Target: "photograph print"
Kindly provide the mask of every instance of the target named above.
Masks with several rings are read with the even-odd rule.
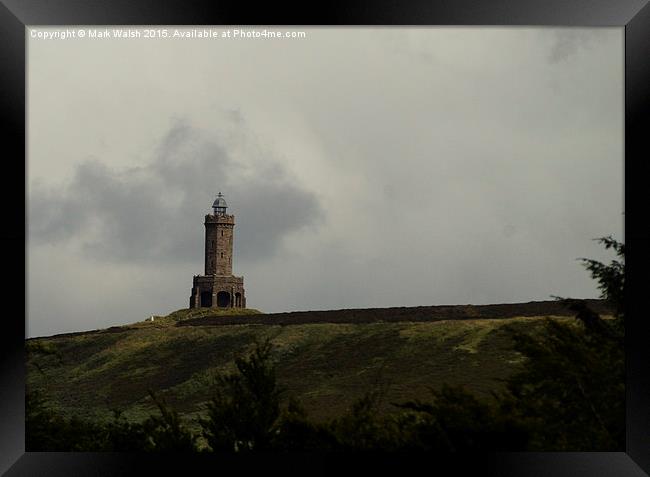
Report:
[[[26,451],[175,451],[233,453],[324,451],[358,452],[625,451],[623,164],[624,140],[624,28],[617,27],[352,27],[104,26],[26,27],[27,205]]]

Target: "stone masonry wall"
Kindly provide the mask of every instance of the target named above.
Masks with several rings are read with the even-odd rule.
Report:
[[[234,216],[230,215],[205,215],[205,275],[232,275],[232,265],[234,225]]]

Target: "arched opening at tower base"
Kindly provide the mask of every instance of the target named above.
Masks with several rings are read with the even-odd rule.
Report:
[[[240,308],[242,307],[241,293],[237,292],[236,294],[235,292],[235,307]]]
[[[220,307],[229,307],[230,305],[230,295],[228,292],[220,291],[217,295],[217,306]]]
[[[200,306],[203,307],[211,307],[212,305],[212,293],[209,291],[203,291],[205,292],[201,292],[200,299]]]

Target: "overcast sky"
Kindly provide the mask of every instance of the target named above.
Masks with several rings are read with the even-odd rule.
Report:
[[[623,241],[623,28],[290,28],[307,32],[304,39],[35,39],[28,34],[28,336],[38,336],[131,323],[188,306],[193,274],[203,274],[203,218],[220,190],[236,218],[233,273],[244,276],[248,306],[269,312],[297,310],[517,302],[550,299],[551,295],[597,298],[599,290],[576,258],[587,257],[608,261],[614,257],[591,239],[610,234]]]

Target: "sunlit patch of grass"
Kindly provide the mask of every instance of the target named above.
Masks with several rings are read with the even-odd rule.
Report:
[[[197,318],[217,316],[227,316],[258,315],[263,313],[259,310],[250,308],[194,308],[192,309],[186,308],[177,310],[165,316],[153,315],[153,322],[150,317],[144,320],[128,325],[129,328],[146,329],[165,328],[176,325],[180,321]]]
[[[29,353],[34,353],[46,355],[49,354],[56,354],[56,347],[53,343],[43,340],[34,339],[26,341],[26,351]]]

